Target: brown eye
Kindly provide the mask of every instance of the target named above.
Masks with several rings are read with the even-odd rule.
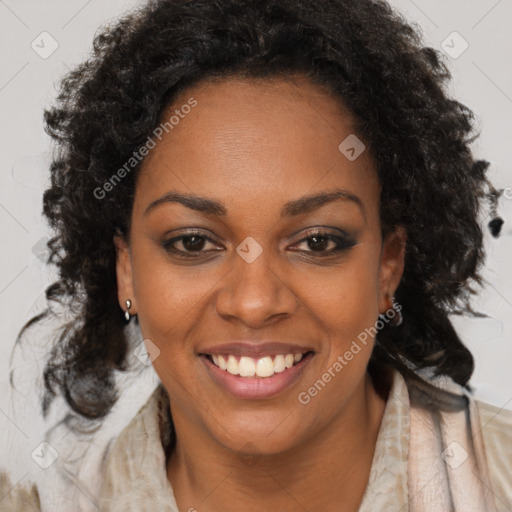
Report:
[[[204,246],[206,241],[205,237],[196,236],[195,235],[188,236],[182,237],[182,244],[184,248],[188,251],[200,251]]]
[[[350,248],[356,244],[356,241],[348,235],[335,235],[331,233],[323,231],[314,231],[308,233],[308,236],[296,243],[294,247],[306,246],[306,249],[293,248],[292,250],[307,253],[316,253],[316,255],[321,257],[341,252]]]
[[[193,258],[203,254],[205,255],[213,251],[218,251],[219,247],[211,238],[201,233],[190,232],[173,238],[161,241],[162,247],[168,252],[180,257],[189,257]],[[212,245],[214,247],[204,250],[208,244]]]
[[[325,251],[329,245],[330,239],[326,236],[318,235],[308,237],[308,245],[311,250],[316,252],[319,251]]]

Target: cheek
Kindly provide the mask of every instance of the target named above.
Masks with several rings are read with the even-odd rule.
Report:
[[[370,328],[374,326],[379,314],[378,287],[378,250],[361,250],[347,261],[347,264],[323,279],[317,280],[310,290],[311,296],[310,309],[314,311],[328,341],[324,346],[325,352],[319,356],[314,378],[309,381],[299,394],[298,399],[301,404],[315,404],[304,412],[312,417],[327,419],[336,414],[354,392],[364,376],[373,347],[373,334]]]
[[[325,273],[318,272],[313,279],[308,279],[308,293],[310,308],[317,313],[318,318],[335,337],[332,341],[332,349],[337,348],[341,350],[346,343],[370,325],[374,325],[379,313],[379,296],[378,277],[379,263],[377,250],[369,247],[358,246],[343,264]]]
[[[172,264],[163,249],[153,242],[146,241],[134,242],[132,256],[134,293],[137,299],[137,311],[141,325],[145,326],[144,335],[153,336],[166,339],[179,338],[187,326],[187,318],[192,317],[201,309],[216,280],[217,271],[200,266]]]
[[[193,375],[198,373],[194,365],[201,363],[193,355],[193,347],[187,345],[190,332],[198,323],[208,297],[208,293],[215,282],[211,272],[199,271],[197,266],[180,266],[171,264],[164,250],[153,243],[144,240],[138,243],[133,243],[132,257],[134,293],[137,300],[137,314],[143,339],[148,339],[158,347],[158,357],[151,362],[155,371],[176,402],[186,409],[190,408],[190,390],[195,387]]]

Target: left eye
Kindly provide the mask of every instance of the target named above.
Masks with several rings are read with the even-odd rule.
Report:
[[[321,255],[326,255],[347,249],[355,245],[354,241],[346,237],[342,237],[328,233],[322,232],[310,232],[308,236],[296,244],[297,245],[305,244],[310,249],[308,250],[297,249],[304,252],[317,253]],[[330,245],[330,249],[328,249]]]

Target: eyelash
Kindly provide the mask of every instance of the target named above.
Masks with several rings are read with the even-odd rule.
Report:
[[[293,245],[297,245],[306,242],[310,239],[316,237],[326,238],[336,244],[335,248],[328,251],[320,251],[318,252],[310,250],[305,251],[295,250],[293,251],[312,254],[318,258],[322,258],[348,250],[357,243],[349,235],[342,236],[338,236],[323,230],[318,229],[307,232],[307,236],[298,241]],[[211,242],[216,243],[213,239],[198,231],[189,231],[184,234],[164,241],[161,244],[166,251],[184,259],[196,259],[207,251],[183,251],[175,248],[174,244],[186,238],[197,237]]]

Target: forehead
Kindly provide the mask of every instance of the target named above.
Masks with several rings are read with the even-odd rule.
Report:
[[[299,76],[286,79],[224,79],[200,84],[181,93],[165,111],[162,116],[162,123],[173,121],[143,162],[137,185],[135,208],[142,208],[160,195],[172,190],[217,198],[234,205],[249,201],[256,205],[268,207],[275,202],[277,208],[290,199],[333,187],[344,187],[368,203],[377,203],[380,190],[373,161],[366,149],[353,161],[344,152],[346,139],[359,152],[363,146],[355,132],[353,118],[339,100],[306,79]],[[193,108],[183,106],[195,104]]]

